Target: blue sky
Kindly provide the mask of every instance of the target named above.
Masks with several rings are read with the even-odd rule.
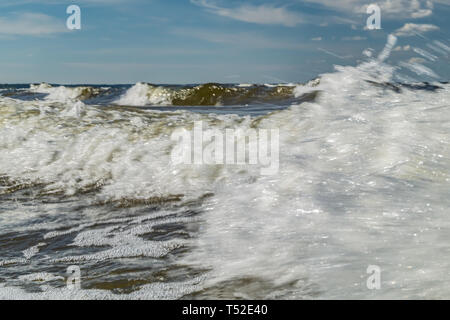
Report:
[[[48,82],[53,83],[134,83],[140,81],[155,83],[202,83],[207,82],[250,83],[301,82],[333,69],[333,65],[354,65],[364,58],[362,52],[370,47],[377,53],[384,47],[388,33],[398,34],[398,45],[389,59],[394,65],[403,60],[420,63],[435,71],[442,80],[448,80],[450,75],[448,51],[439,51],[433,40],[450,47],[450,0],[302,0],[281,1],[185,0],[83,0],[74,1],[52,0],[33,1],[27,0],[0,0],[0,83]],[[382,30],[367,30],[366,21],[369,16],[365,10],[369,3],[377,3],[381,9]],[[76,3],[81,9],[82,30],[68,30],[66,7]],[[437,57],[434,62],[417,53],[419,48]]]

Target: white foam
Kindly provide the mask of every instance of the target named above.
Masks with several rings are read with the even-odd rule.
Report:
[[[12,286],[5,286],[5,283],[0,284],[0,300],[172,300],[180,298],[199,289],[198,283],[201,281],[201,277],[185,282],[159,283],[155,283],[144,285],[138,290],[128,294],[114,294],[106,290],[98,290],[92,289],[76,290],[65,288],[54,288],[45,285],[41,286],[41,292],[28,292],[18,287]]]
[[[54,87],[46,83],[42,83],[38,85],[32,83],[29,90],[32,92],[41,93],[45,93],[49,94],[44,98],[48,101],[59,102],[75,102],[78,100],[83,100],[90,97],[94,94],[99,92],[100,89],[96,89],[91,87],[80,86],[76,87],[70,87],[62,86]]]
[[[378,298],[449,297],[450,291],[442,279],[448,279],[447,271],[450,265],[447,255],[440,254],[443,245],[449,240],[448,208],[450,203],[446,195],[450,181],[450,140],[448,130],[450,111],[448,104],[450,85],[443,85],[444,89],[433,92],[403,89],[401,93],[368,83],[367,79],[382,84],[391,80],[394,75],[394,68],[378,60],[372,60],[355,67],[337,67],[337,72],[322,75],[320,84],[310,88],[322,92],[315,103],[305,103],[264,118],[258,126],[264,128],[280,127],[280,173],[271,177],[259,177],[250,171],[246,175],[255,178],[247,180],[238,176],[228,176],[227,185],[220,188],[205,206],[204,225],[197,241],[194,253],[186,258],[186,263],[212,269],[205,286],[212,287],[242,278],[271,283],[265,291],[251,292],[250,298],[269,295],[279,287],[302,293],[305,286],[314,286],[318,289],[311,294],[325,298]],[[368,265],[379,265],[382,271],[382,290],[374,292],[366,288]]]
[[[25,258],[26,259],[28,260],[34,256],[39,252],[39,247],[40,247],[46,244],[44,243],[39,243],[38,245],[31,247],[23,251],[22,252]]]
[[[58,276],[55,275],[50,273],[44,272],[39,272],[41,273],[36,273],[25,275],[19,276],[18,279],[25,282],[48,282],[58,280],[65,280],[64,277]]]
[[[168,254],[172,250],[183,246],[183,242],[177,240],[161,241],[148,241],[143,239],[142,236],[153,231],[153,227],[161,224],[163,222],[143,221],[142,216],[129,222],[125,228],[124,224],[119,227],[115,225],[99,229],[84,231],[77,234],[72,244],[73,246],[84,247],[106,247],[108,248],[94,254],[75,256],[69,256],[62,258],[55,259],[54,262],[102,261],[115,258],[136,257],[151,257],[158,258],[163,257]],[[175,219],[164,219],[163,224],[176,223],[180,223],[192,221],[180,218]]]
[[[120,105],[138,106],[153,105],[167,105],[171,104],[171,95],[169,90],[165,88],[161,87],[157,87],[144,83],[139,82],[133,86],[123,95],[117,100],[113,103]]]
[[[209,119],[210,116],[187,113],[173,113],[165,115],[158,113],[136,113],[123,111],[105,110],[83,106],[75,126],[71,117],[67,117],[67,105],[47,107],[46,102],[37,102],[30,103],[2,98],[11,109],[0,128],[0,134],[5,138],[0,141],[0,146],[5,152],[0,152],[0,172],[7,173],[14,180],[48,184],[45,189],[49,192],[63,191],[68,195],[72,195],[86,187],[97,185],[101,186],[98,201],[120,200],[125,198],[134,199],[162,198],[174,195],[184,195],[184,199],[196,198],[210,191],[208,187],[223,175],[227,176],[227,170],[238,170],[238,168],[226,168],[222,170],[209,166],[179,166],[171,162],[171,150],[181,142],[171,141],[170,136],[175,129],[174,123],[183,122],[188,126],[197,120],[205,119],[205,130],[212,125],[224,127],[238,123],[239,117],[232,115]],[[241,123],[244,128],[249,126],[249,121]],[[17,116],[23,113],[28,114],[24,118]],[[139,114],[140,121],[134,121]],[[22,162],[17,165],[17,158]]]

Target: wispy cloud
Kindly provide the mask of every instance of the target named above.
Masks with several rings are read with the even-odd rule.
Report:
[[[332,9],[338,11],[365,14],[368,6],[373,3],[376,3],[381,9],[384,18],[423,18],[432,15],[434,6],[432,1],[428,0],[381,0],[377,1],[369,0],[300,0],[318,4]],[[443,3],[448,0],[442,0]]]
[[[413,64],[422,64],[426,62],[426,60],[422,58],[418,57],[413,57],[408,60],[408,63]]]
[[[429,24],[420,24],[408,23],[401,27],[400,29],[396,30],[395,35],[400,36],[415,36],[415,35],[433,31],[439,30],[439,27]]]
[[[257,6],[248,4],[232,8],[227,8],[219,6],[207,0],[191,0],[191,3],[205,8],[209,11],[217,15],[240,21],[259,24],[278,25],[283,25],[289,27],[293,27],[303,22],[302,18],[299,14],[289,11],[284,7],[276,7],[272,5],[261,5]]]
[[[430,9],[421,9],[417,11],[411,13],[411,17],[414,18],[421,18],[426,17],[432,15],[432,10]]]
[[[68,32],[63,21],[47,15],[39,13],[32,13],[28,12],[13,15],[8,17],[0,17],[0,35],[11,35],[15,36],[20,35],[28,35],[33,36],[55,34],[55,33]]]

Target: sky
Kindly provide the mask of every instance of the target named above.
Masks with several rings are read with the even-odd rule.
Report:
[[[335,65],[355,65],[367,58],[362,53],[369,48],[375,53],[382,51],[389,34],[395,34],[399,39],[388,62],[397,65],[401,62],[418,63],[434,71],[440,80],[450,80],[449,52],[435,43],[450,46],[450,0],[288,0],[284,1],[252,0],[243,1],[225,0],[40,0],[0,0],[0,83],[117,84],[144,82],[163,84],[188,84],[212,82],[229,83],[272,83],[308,81],[323,73],[332,71]],[[69,30],[65,24],[69,16],[66,12],[68,5],[79,5],[81,12],[81,30]],[[367,5],[374,3],[380,7],[381,29],[371,31],[367,27]]]

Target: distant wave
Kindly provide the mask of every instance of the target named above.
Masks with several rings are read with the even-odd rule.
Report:
[[[156,85],[139,82],[132,86],[122,85],[116,85],[111,87],[82,85],[83,86],[65,86],[51,85],[47,83],[31,84],[28,88],[18,87],[2,88],[0,92],[2,96],[22,99],[26,98],[58,102],[68,102],[77,100],[84,101],[93,101],[97,104],[111,104],[123,106],[224,106],[269,103],[275,104],[280,103],[288,105],[288,100],[294,98],[294,90],[297,84],[227,84],[209,83],[197,85]]]
[[[301,299],[322,298],[450,298],[449,276],[450,262],[448,253],[450,164],[450,84],[435,83],[397,84],[399,68],[386,63],[383,59],[367,59],[357,66],[336,66],[336,70],[304,85],[231,85],[157,86],[143,83],[107,89],[92,87],[56,87],[43,84],[14,91],[44,94],[40,99],[28,101],[0,95],[0,195],[6,202],[1,209],[0,240],[11,245],[0,257],[0,275],[6,283],[0,285],[0,297],[31,297],[17,287],[19,280],[10,276],[19,270],[31,274],[32,279],[51,279],[58,263],[84,264],[104,281],[83,291],[84,296],[98,297],[98,288],[113,288],[122,293],[121,283],[128,283],[132,291],[150,297],[172,294],[178,298],[195,291],[199,297],[264,299],[287,298]],[[261,176],[259,166],[207,165],[180,165],[171,160],[171,153],[184,147],[182,142],[169,139],[176,130],[191,131],[196,121],[202,121],[205,132],[230,128],[247,132],[254,129],[279,129],[280,171],[274,176]],[[246,102],[269,101],[279,103],[288,98],[298,99],[289,107],[256,117],[225,114],[121,107],[125,105],[198,105],[239,104],[244,110]],[[366,269],[371,264],[380,265],[386,278],[376,297],[366,286]],[[105,94],[119,106],[101,108],[79,101],[86,98],[95,99]],[[197,274],[205,277],[200,284],[191,282]],[[157,271],[141,273],[144,263]],[[134,281],[118,281],[120,274]]]

